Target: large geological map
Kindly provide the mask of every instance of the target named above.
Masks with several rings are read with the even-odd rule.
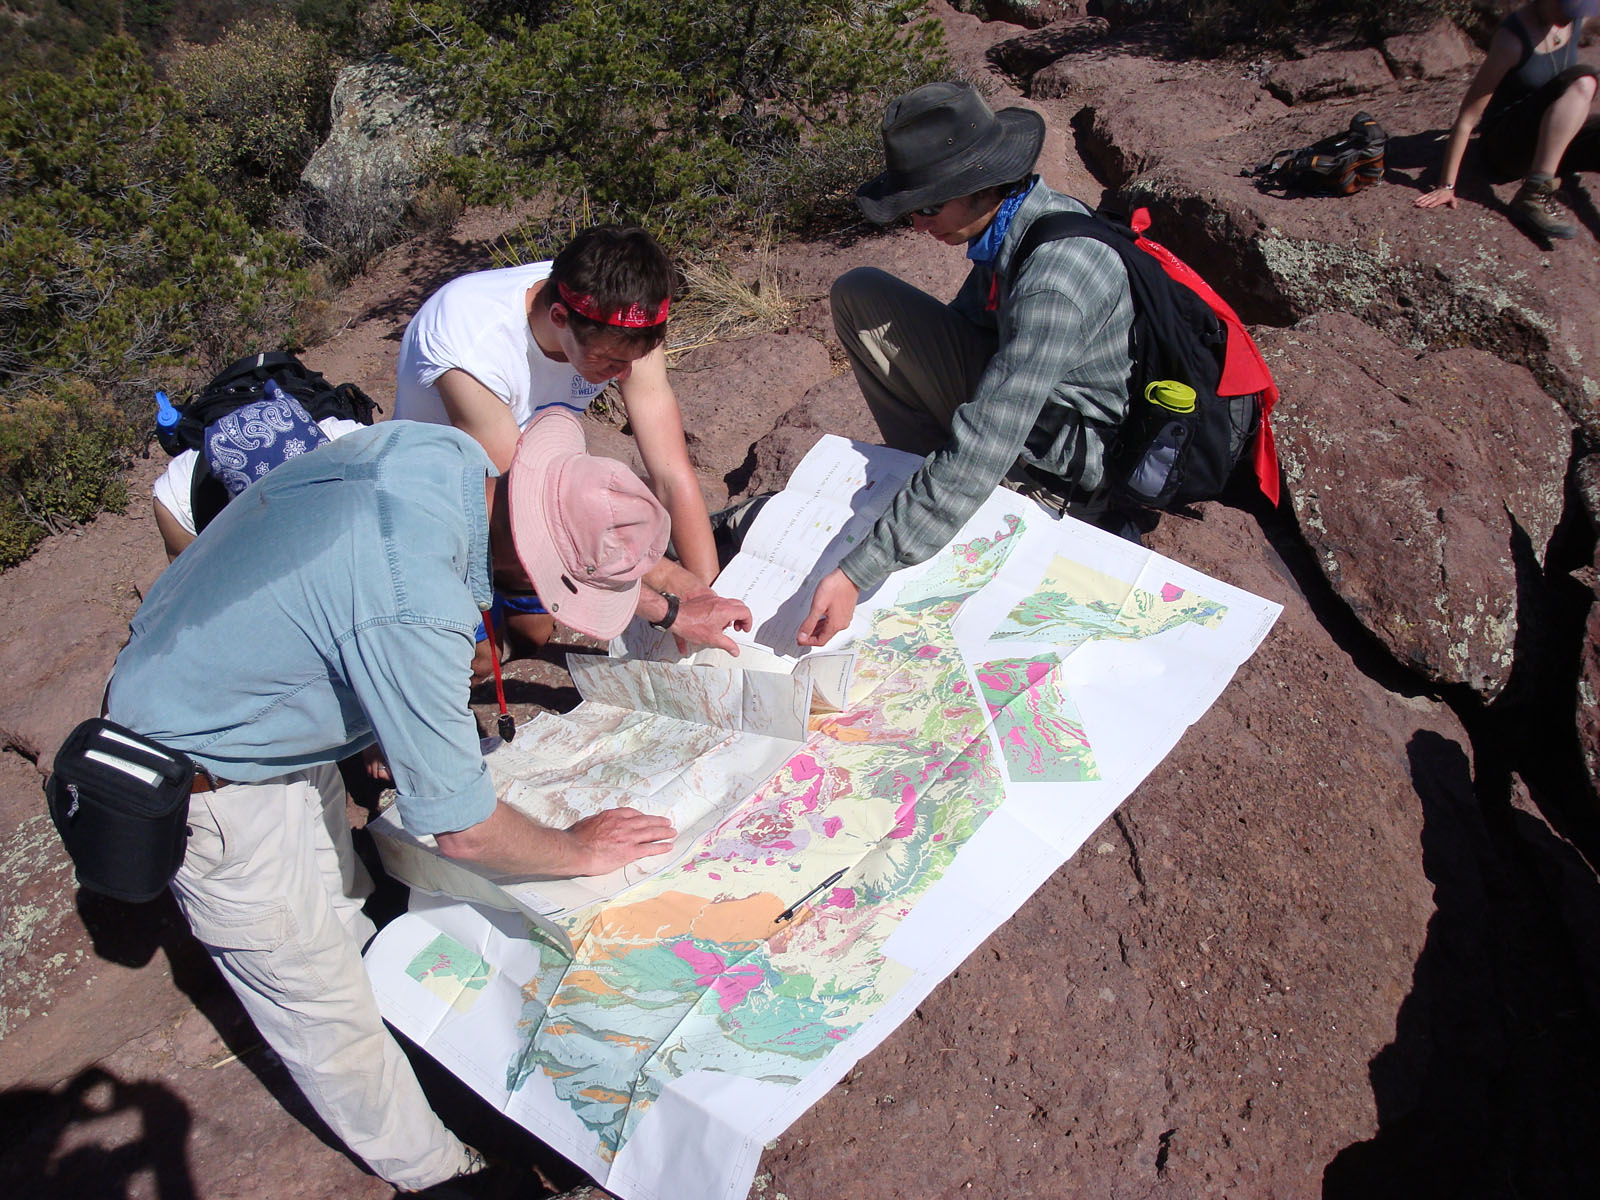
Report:
[[[999,491],[936,559],[893,577],[857,611],[855,675],[842,711],[814,717],[803,745],[669,867],[601,902],[556,918],[572,952],[499,914],[479,932],[461,905],[423,908],[391,926],[368,961],[388,1017],[623,1197],[743,1196],[762,1141],[801,1112],[889,1030],[1103,820],[1210,702],[1271,625],[1277,607],[1074,523],[1058,523],[1021,498]],[[803,592],[875,511],[864,504],[828,525],[821,563],[788,585]],[[868,478],[883,460],[825,444],[818,448]],[[465,1036],[466,1022],[506,1024],[515,995],[516,1018],[486,1044]],[[1126,661],[1126,685],[1114,681],[1119,645],[1140,651]],[[962,914],[902,927],[932,907]],[[478,1005],[495,983],[499,957],[499,1005]],[[1182,656],[1199,646],[1201,668],[1186,672]],[[1129,737],[1130,716],[1146,735]],[[495,1058],[504,1074],[489,1084]]]

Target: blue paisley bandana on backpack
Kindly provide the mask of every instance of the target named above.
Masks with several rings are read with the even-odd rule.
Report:
[[[270,398],[252,402],[222,416],[205,428],[205,457],[213,475],[223,483],[231,499],[238,496],[249,484],[283,463],[330,441],[304,407],[288,393],[273,387]]]

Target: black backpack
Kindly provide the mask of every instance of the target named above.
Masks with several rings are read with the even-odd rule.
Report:
[[[1040,216],[1027,228],[1009,267],[1011,281],[1038,245],[1071,237],[1089,237],[1114,249],[1127,269],[1133,312],[1128,344],[1132,363],[1127,414],[1107,450],[1104,483],[1114,499],[1148,508],[1169,509],[1220,496],[1257,430],[1260,412],[1257,395],[1218,396],[1229,330],[1204,297],[1169,274],[1162,261],[1139,245],[1139,234],[1128,223],[1108,215],[1061,212]]]
[[[177,407],[178,419],[174,424],[157,423],[156,438],[164,450],[173,457],[187,449],[203,450],[206,428],[216,420],[248,404],[265,398],[265,385],[269,379],[296,399],[316,422],[333,416],[370,425],[379,406],[353,382],[332,386],[321,373],[309,369],[295,354],[285,351],[261,352],[238,360],[216,375],[204,389]],[[191,500],[196,532],[203,530],[231,499],[220,481],[213,476],[203,453],[197,460],[191,486]]]
[[[1276,188],[1313,194],[1348,195],[1382,181],[1385,167],[1386,132],[1372,115],[1363,111],[1356,114],[1345,131],[1326,137],[1307,147],[1280,151],[1266,162],[1241,170],[1241,174],[1255,178],[1261,190]]]

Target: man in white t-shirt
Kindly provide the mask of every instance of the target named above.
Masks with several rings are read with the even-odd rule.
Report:
[[[581,413],[611,382],[617,386],[653,492],[669,513],[677,564],[665,559],[645,580],[655,590],[685,598],[707,591],[719,568],[706,506],[687,452],[680,409],[667,377],[664,339],[675,272],[669,258],[649,234],[637,227],[599,226],[580,233],[551,261],[469,274],[450,281],[428,299],[407,327],[398,363],[395,418],[451,424],[475,436],[501,470],[507,465],[521,430],[542,410],[557,406]],[[536,645],[547,639],[554,622],[544,614],[507,613],[509,631]]]

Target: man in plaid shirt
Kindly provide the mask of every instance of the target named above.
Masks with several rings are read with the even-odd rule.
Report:
[[[849,624],[860,592],[874,587],[895,569],[924,561],[944,546],[1018,461],[1061,481],[1060,492],[1096,490],[1102,480],[1105,452],[1127,410],[1132,306],[1127,274],[1115,250],[1088,237],[1042,243],[1007,286],[1009,264],[1029,224],[1047,212],[1088,212],[1076,199],[1053,191],[1031,174],[1045,136],[1042,117],[1019,107],[993,113],[971,85],[935,82],[891,101],[882,120],[887,170],[858,189],[857,203],[869,219],[882,225],[910,213],[914,227],[952,246],[963,246],[975,265],[950,305],[874,268],[853,269],[838,280],[830,294],[835,325],[886,445],[927,457],[868,535],[819,583],[798,640],[820,646]]]

